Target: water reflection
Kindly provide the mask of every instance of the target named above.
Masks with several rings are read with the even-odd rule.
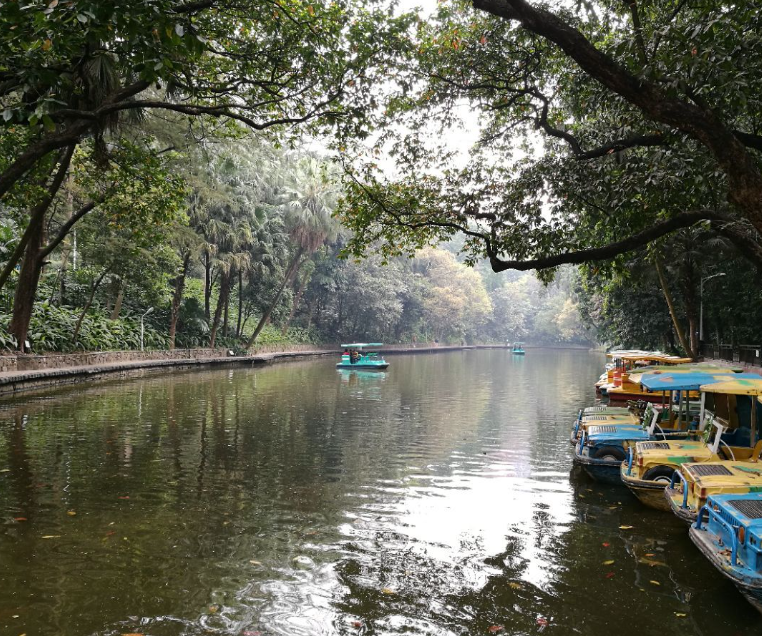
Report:
[[[439,634],[538,633],[634,636],[657,632],[667,635],[759,634],[762,620],[694,549],[681,522],[663,513],[642,508],[624,489],[603,488],[569,470],[568,426],[575,409],[589,402],[603,358],[583,353],[534,351],[524,359],[497,350],[416,356],[395,356],[389,372],[337,371],[330,360],[269,367],[180,373],[82,387],[0,404],[0,634],[23,634],[357,634]]]

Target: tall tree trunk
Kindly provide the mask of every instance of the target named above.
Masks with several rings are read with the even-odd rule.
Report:
[[[215,346],[217,332],[219,328],[223,309],[226,302],[229,291],[229,283],[230,273],[223,270],[221,273],[220,284],[220,289],[218,301],[216,308],[210,336],[210,348],[214,348]]]
[[[125,284],[124,279],[120,277],[118,280],[118,288],[117,295],[115,300],[113,309],[110,315],[110,320],[117,320],[119,317],[123,301],[125,289]]]
[[[87,301],[79,317],[72,336],[72,342],[76,342],[83,320],[92,303],[98,288],[108,272],[110,268],[106,268],[100,275],[98,279],[94,283]]]
[[[58,276],[58,302],[61,307],[65,304],[66,290],[66,275],[68,267],[68,263],[71,250],[71,245],[69,240],[64,239],[60,254],[60,264]],[[74,207],[73,194],[70,187],[66,195],[66,203],[64,217],[66,221],[70,220],[74,212]],[[69,183],[71,183],[71,174],[69,177]]]
[[[238,270],[238,305],[237,316],[236,337],[240,338],[242,334],[242,318],[243,296],[243,274],[242,270]]]
[[[251,347],[267,322],[280,299],[286,287],[289,283],[292,277],[296,272],[300,263],[299,262],[304,251],[300,246],[288,267],[283,281],[278,290],[274,299],[266,311],[265,311],[247,344],[247,348]]]
[[[208,251],[205,251],[204,256],[205,277],[204,280],[204,306],[205,318],[208,324],[210,318],[210,304],[212,287],[211,272],[211,259]]]
[[[169,331],[169,349],[173,350],[175,347],[176,329],[179,316],[183,293],[190,262],[190,252],[187,252],[184,257],[181,271],[175,279],[174,284],[174,292],[171,307]]]
[[[224,312],[223,329],[223,335],[226,339],[229,334],[229,307],[230,295],[229,288],[225,298]],[[228,273],[226,280],[228,288],[232,286],[230,281],[232,281],[233,275],[232,271]]]
[[[660,258],[654,255],[652,258],[660,283],[664,296],[668,306],[670,315],[681,346],[687,355],[691,355],[691,349],[688,342],[685,337],[683,330],[678,320],[672,297],[661,264]]]
[[[289,328],[295,314],[298,308],[307,284],[308,276],[304,275],[301,280],[299,287],[293,301],[289,315],[282,329],[282,334],[285,335]]]
[[[13,304],[13,315],[10,323],[9,330],[17,340],[18,351],[24,351],[24,346],[27,336],[43,262],[39,255],[44,241],[44,227],[42,223],[36,223],[29,236],[22,261],[18,279],[16,286]]]

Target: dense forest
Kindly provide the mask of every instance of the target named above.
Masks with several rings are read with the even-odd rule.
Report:
[[[108,164],[97,165],[87,145],[71,159],[70,172],[49,215],[45,236],[57,238],[97,188],[124,189],[107,205],[90,211],[48,252],[41,270],[27,338],[35,351],[139,347],[139,318],[144,315],[146,348],[223,346],[241,349],[253,343],[294,342],[337,342],[356,338],[391,342],[501,342],[525,339],[544,344],[589,343],[592,336],[581,326],[575,293],[576,272],[569,269],[547,288],[532,275],[496,276],[485,267],[471,268],[458,260],[458,245],[422,249],[412,258],[395,257],[385,262],[379,255],[360,260],[341,257],[349,235],[333,215],[343,184],[332,162],[312,153],[277,148],[266,138],[249,136],[191,145],[183,135],[181,120],[142,121],[128,147],[110,146]],[[120,152],[139,152],[153,156],[152,170],[143,183],[125,180],[117,162]],[[10,331],[18,272],[14,271],[2,293],[2,343],[11,347],[16,343]],[[25,226],[12,208],[4,208],[2,222],[6,257],[17,247]]]

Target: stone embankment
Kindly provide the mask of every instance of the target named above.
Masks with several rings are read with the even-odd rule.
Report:
[[[81,382],[102,377],[108,374],[119,374],[123,376],[133,376],[140,373],[160,371],[169,367],[180,368],[221,365],[235,366],[263,364],[316,356],[337,355],[339,345],[266,345],[253,348],[247,355],[233,356],[228,349],[181,349],[162,351],[121,351],[42,355],[26,354],[12,354],[0,355],[0,396],[41,388]],[[464,349],[489,348],[489,345],[469,346],[445,346],[423,344],[419,345],[394,345],[384,346],[383,351],[385,355],[408,353],[433,353]]]

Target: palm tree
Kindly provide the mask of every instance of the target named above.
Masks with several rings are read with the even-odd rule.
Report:
[[[246,346],[251,348],[280,300],[285,289],[299,269],[304,255],[308,258],[328,240],[335,238],[338,230],[338,223],[333,216],[339,193],[338,180],[327,164],[313,157],[305,157],[297,162],[294,169],[289,176],[289,183],[284,192],[284,202],[281,206],[288,231],[295,248],[282,281],[273,300],[261,318]]]

